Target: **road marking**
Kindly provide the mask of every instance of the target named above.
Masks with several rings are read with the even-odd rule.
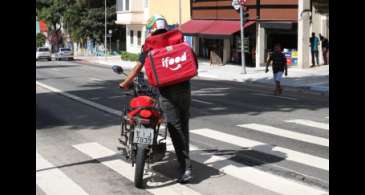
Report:
[[[80,97],[76,96],[73,95],[55,88],[42,83],[38,81],[36,81],[36,84],[42,87],[54,92],[72,99],[83,103],[98,109],[115,115],[120,116],[121,116],[122,112],[117,110],[112,109],[103,105],[96,103]]]
[[[264,125],[253,123],[249,124],[245,124],[237,125],[237,126],[254,130],[278,136],[297,140],[314,144],[328,147],[329,145],[329,140],[324,138],[305,134],[295,132],[273,127],[272,126]]]
[[[329,119],[329,116],[325,117],[325,118]]]
[[[245,168],[255,172],[259,171],[263,173],[256,174],[262,176],[258,182],[254,177],[246,177],[245,174],[236,174],[236,169],[232,170],[232,168],[226,168],[224,167],[219,169],[219,170],[228,174],[233,175],[237,178],[253,184],[270,190],[270,188],[274,189],[282,194],[289,194],[291,195],[294,193],[290,192],[286,193],[287,190],[291,190],[287,187],[292,185],[299,186],[299,188],[304,188],[293,194],[299,195],[302,193],[306,195],[314,194],[318,194],[318,190],[314,188],[301,184],[299,184],[290,180],[267,173],[247,166],[241,167],[244,165],[240,164],[236,167],[241,169]],[[98,105],[97,108],[114,115],[120,116],[119,111],[110,108],[102,110],[105,107],[99,104],[95,103],[86,105],[93,106]],[[228,160],[221,156],[214,155],[213,159],[207,162],[212,163],[221,160],[226,160],[226,163],[232,164],[238,164],[232,160]],[[278,189],[274,186],[280,186],[275,183],[279,181],[283,181],[286,185]],[[191,144],[190,145],[190,151],[195,150],[204,150]],[[173,148],[171,141],[167,140],[167,144],[170,152]],[[262,177],[271,177],[267,179],[271,182],[261,183]],[[194,158],[195,161],[202,163],[207,159],[201,160]],[[320,191],[321,195],[327,194],[329,193]],[[79,100],[83,98],[74,99],[81,102],[84,103],[86,102]],[[62,94],[62,92],[58,89],[58,93]],[[48,89],[50,90],[53,89],[54,90],[55,88]],[[307,159],[309,161],[313,159]],[[211,164],[206,166],[212,166]],[[92,149],[91,151],[96,151]],[[70,96],[65,96],[68,97]]]
[[[245,166],[240,166],[238,167],[234,165],[228,165],[219,169],[219,170],[225,173],[242,180],[246,181],[255,185],[269,190],[283,195],[324,195],[329,193],[327,192],[307,186],[294,181],[289,180],[282,177],[270,174],[266,172],[260,171],[251,167]]]
[[[114,99],[118,98],[125,97],[125,95],[116,95],[114,96],[109,96],[108,99]]]
[[[199,135],[213,139],[224,142],[242,147],[249,147],[253,150],[280,157],[288,160],[296,162],[313,167],[314,167],[328,171],[329,169],[329,160],[315,156],[299,152],[285,148],[279,147],[264,143],[252,140],[237,136],[235,136],[210,129],[204,128],[205,129],[190,130],[191,133]]]
[[[295,119],[293,120],[287,120],[284,122],[299,124],[301,125],[313,127],[322,129],[329,130],[329,124],[325,123],[322,123],[309,120],[301,119]]]
[[[38,172],[36,172],[36,183],[42,190],[45,194],[50,195],[65,195],[63,194],[72,195],[89,195],[82,188],[73,181],[57,168],[49,162],[42,157],[37,151],[36,153],[36,168]],[[53,169],[45,170],[40,170],[46,168],[51,168]]]
[[[117,153],[97,143],[93,142],[94,143],[88,143],[73,145],[73,147],[92,158],[97,160],[100,158],[108,157],[117,154]],[[131,164],[119,159],[104,161],[99,162],[131,181],[134,181],[134,167],[131,166]],[[178,183],[173,184],[169,185],[152,189],[147,189],[145,190],[153,194],[164,195],[176,194],[183,195],[189,195],[191,194],[196,195],[201,194],[185,186]],[[160,182],[150,182],[152,183],[147,185],[155,185],[153,186],[164,184]],[[170,179],[166,178],[167,182],[163,182],[166,183],[172,181],[176,179]]]
[[[238,179],[252,184],[257,186],[280,194],[287,195],[321,195],[328,194],[327,192],[299,183],[283,177],[274,175],[270,173],[256,169],[246,165],[238,163],[234,161],[229,159],[235,156],[235,154],[231,154],[223,155],[222,154],[214,155],[214,153],[205,152],[198,154],[201,156],[190,155],[191,159],[198,162],[210,167],[216,168],[222,173],[232,176]],[[190,148],[193,148],[193,150],[205,150],[191,144],[190,143]],[[211,155],[207,160],[206,157],[201,157],[207,155]]]
[[[277,96],[268,94],[258,93],[252,93],[252,95],[264,96],[271,97],[279,98],[284,99],[292,100],[296,101],[297,99],[298,98],[294,98],[285,96]]]
[[[201,103],[209,105],[212,105],[213,103],[201,100],[196,99],[192,99],[192,101]]]
[[[94,78],[89,78],[89,80],[94,81],[98,81],[99,82],[104,81],[102,79]]]

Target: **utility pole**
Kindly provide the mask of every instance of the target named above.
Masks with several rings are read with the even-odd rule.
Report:
[[[244,26],[243,28],[244,20],[243,22],[244,18],[243,19],[244,13],[243,6],[244,5],[240,4],[240,19],[241,35],[241,58],[242,70],[241,74],[245,74],[247,73],[246,70],[245,61],[244,44]]]
[[[182,21],[181,10],[181,0],[179,0],[179,24],[180,26]]]
[[[107,4],[106,6],[107,1],[105,0],[105,29],[104,44],[105,47],[104,48],[105,53],[104,51],[105,55],[105,60],[107,60],[107,55],[106,57],[107,53]]]
[[[246,14],[244,12],[243,6],[246,1],[247,0],[232,0],[232,6],[233,6],[235,10],[240,10],[240,20],[241,38],[241,61],[242,69],[241,74],[246,74],[245,58],[244,47],[244,26],[243,28],[245,18],[244,17]]]

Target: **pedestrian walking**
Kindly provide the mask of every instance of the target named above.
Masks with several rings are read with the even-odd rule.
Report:
[[[285,76],[287,76],[288,72],[287,67],[287,60],[285,56],[282,52],[281,45],[279,44],[275,44],[274,49],[275,50],[271,53],[270,53],[267,61],[266,68],[265,72],[267,73],[269,71],[268,66],[271,65],[272,65],[273,74],[273,78],[275,83],[275,88],[274,93],[275,95],[279,95],[282,94],[283,89],[280,82],[281,82],[283,73],[285,72]]]
[[[312,35],[309,40],[311,49],[312,62],[312,66],[310,67],[314,67],[316,65],[315,60],[317,63],[318,66],[319,64],[319,54],[318,49],[319,41],[318,36],[317,38],[315,34],[313,31]]]
[[[321,41],[322,53],[324,64],[329,64],[328,61],[329,63],[329,58],[328,60],[329,54],[328,56],[329,50],[329,40],[325,37],[320,34],[319,35]]]

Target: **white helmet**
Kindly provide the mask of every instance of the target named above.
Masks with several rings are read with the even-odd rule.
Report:
[[[147,33],[152,33],[156,31],[157,30],[162,29],[166,29],[167,31],[167,23],[166,19],[162,16],[158,14],[157,14],[155,15],[154,15],[147,20],[146,29]]]

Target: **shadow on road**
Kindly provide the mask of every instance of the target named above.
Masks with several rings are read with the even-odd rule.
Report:
[[[324,99],[320,101],[311,101],[311,97],[303,101],[296,101],[252,95],[250,91],[243,85],[232,82],[226,82],[207,80],[192,80],[192,99],[191,118],[195,118],[207,116],[223,116],[233,114],[238,114],[259,115],[266,112],[284,112],[288,113],[298,110],[307,110],[316,111],[324,108],[328,108],[328,102]],[[120,124],[118,117],[102,112],[98,112],[93,108],[53,93],[36,93],[36,126],[37,130],[45,130],[52,128],[63,126],[68,126],[70,130],[89,129],[99,130],[103,128]],[[191,155],[200,159],[200,162],[192,161],[194,178],[191,184],[197,184],[211,177],[219,177],[224,174],[218,170],[226,166],[232,165],[240,167],[251,166],[260,166],[267,164],[275,163],[286,159],[286,154],[277,152],[272,150],[274,146],[268,145],[262,145],[252,148],[242,148],[239,150],[214,150],[192,151]],[[121,91],[118,87],[119,80],[106,80],[104,81],[90,81],[86,84],[82,85],[76,90],[68,90],[67,93],[86,99],[119,111],[124,104],[128,103],[130,97],[125,97],[125,92]],[[153,170],[169,178],[177,178],[179,175],[177,162],[173,153],[168,153],[166,159],[152,167]],[[229,157],[206,164],[198,163],[204,162],[210,159],[212,155],[224,157]],[[162,185],[170,185],[174,183],[157,176],[146,180],[152,179],[153,181],[168,182]],[[65,65],[67,66],[43,66],[38,68],[58,68],[56,67],[69,68],[73,66]],[[269,155],[265,153],[270,153],[275,155]],[[214,168],[206,165],[214,166]]]

